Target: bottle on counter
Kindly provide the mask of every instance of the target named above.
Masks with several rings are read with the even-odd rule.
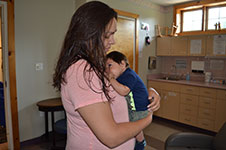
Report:
[[[205,72],[205,82],[209,83],[212,77],[212,73],[210,72]]]
[[[186,80],[189,81],[190,81],[190,75],[188,71],[186,75]]]

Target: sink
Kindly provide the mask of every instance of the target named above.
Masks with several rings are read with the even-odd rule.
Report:
[[[178,81],[180,79],[173,77],[164,77],[159,79],[166,80],[171,80]]]

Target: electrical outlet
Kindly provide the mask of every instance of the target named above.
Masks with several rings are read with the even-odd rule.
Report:
[[[35,66],[36,71],[44,70],[43,69],[43,63],[36,63]]]

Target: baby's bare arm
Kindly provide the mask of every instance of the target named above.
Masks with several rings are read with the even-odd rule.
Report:
[[[123,96],[125,96],[129,94],[130,90],[128,87],[120,83],[113,77],[112,77],[109,79],[112,86],[117,93]]]

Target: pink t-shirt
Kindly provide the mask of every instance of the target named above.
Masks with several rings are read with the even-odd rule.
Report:
[[[74,64],[70,66],[66,73],[66,78],[67,84],[62,84],[61,89],[61,95],[63,104],[67,114],[67,143],[66,150],[108,150],[109,148],[102,144],[97,138],[84,121],[76,109],[95,103],[107,101],[107,100],[103,93],[96,93],[91,90],[84,79],[83,71],[86,64],[86,60],[80,60]],[[125,98],[114,91],[112,89],[110,95],[114,97],[111,107],[115,121],[119,123],[122,122],[129,122],[127,104]],[[98,78],[93,71],[89,79],[92,81],[91,87],[97,91],[101,92],[101,83]],[[132,139],[113,149],[116,150],[133,150],[135,142],[134,137]]]

